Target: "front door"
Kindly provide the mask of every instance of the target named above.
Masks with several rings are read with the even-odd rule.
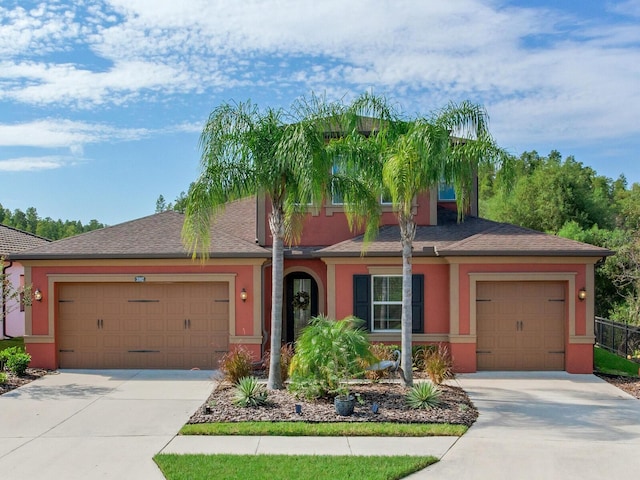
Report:
[[[316,282],[309,274],[301,272],[295,272],[286,276],[285,281],[285,325],[283,329],[283,343],[294,343],[301,331],[309,322],[311,318],[318,315],[318,288]]]

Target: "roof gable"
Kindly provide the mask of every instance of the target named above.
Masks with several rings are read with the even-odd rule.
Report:
[[[184,215],[173,210],[160,213],[67,238],[36,248],[15,256],[16,259],[43,259],[64,258],[68,259],[91,258],[183,258],[190,257],[190,253],[184,247],[181,234],[184,221]],[[230,203],[211,229],[211,245],[209,256],[214,257],[269,257],[269,251],[255,244],[255,233],[250,233],[255,221],[255,215],[246,215],[250,208],[245,201]]]

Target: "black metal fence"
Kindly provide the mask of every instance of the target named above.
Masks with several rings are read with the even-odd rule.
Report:
[[[595,329],[596,343],[602,348],[604,348],[615,354],[626,357],[629,355],[636,357],[640,352],[640,327],[628,325],[599,317],[595,317]]]

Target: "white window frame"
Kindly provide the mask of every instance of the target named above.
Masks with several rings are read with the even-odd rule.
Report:
[[[394,333],[401,332],[401,323],[399,328],[392,328],[382,329],[376,328],[376,318],[375,314],[376,306],[383,305],[399,305],[402,309],[402,298],[398,301],[376,301],[374,291],[375,293],[375,286],[376,278],[389,278],[393,277],[402,279],[402,275],[371,275],[371,322],[370,329],[372,333],[377,332],[392,332]],[[401,322],[401,318],[398,320]],[[402,297],[402,290],[401,295]]]

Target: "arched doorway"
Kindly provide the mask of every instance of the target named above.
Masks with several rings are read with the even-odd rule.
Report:
[[[285,322],[283,330],[283,343],[293,343],[299,335],[302,328],[307,325],[311,318],[318,315],[318,285],[314,279],[310,274],[303,272],[293,272],[285,276],[285,306],[284,310],[285,314]]]

